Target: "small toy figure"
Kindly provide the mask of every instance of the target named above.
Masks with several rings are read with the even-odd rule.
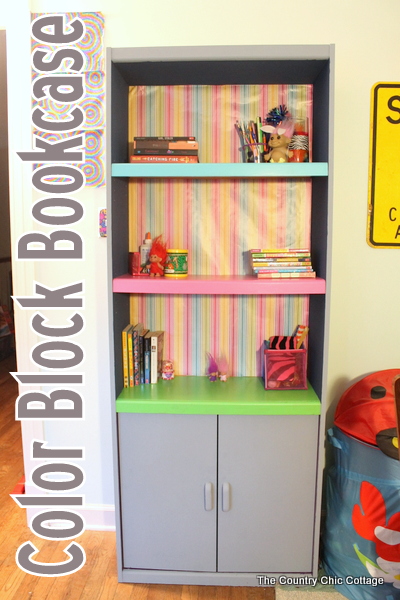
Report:
[[[218,359],[218,364],[219,378],[221,382],[226,382],[228,377],[228,372],[229,368],[227,360],[225,356],[225,354]]]
[[[149,257],[150,266],[149,267],[149,272],[151,277],[159,277],[164,275],[164,270],[165,264],[167,257],[167,245],[163,241],[161,235],[154,239],[150,252]]]
[[[208,363],[207,374],[211,382],[215,382],[217,380],[218,376],[218,366],[216,361],[212,356],[211,354],[207,353]]]
[[[268,143],[268,145],[271,150],[265,157],[265,161],[273,163],[279,163],[288,162],[292,152],[287,149],[291,141],[294,129],[294,122],[290,119],[284,119],[280,124],[275,127],[268,125],[261,127],[261,130],[271,134]]]
[[[162,379],[165,380],[170,380],[174,379],[174,370],[172,361],[168,360],[164,360],[162,364]]]

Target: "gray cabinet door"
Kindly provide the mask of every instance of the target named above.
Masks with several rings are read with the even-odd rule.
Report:
[[[123,562],[124,568],[202,571],[216,571],[216,513],[217,416],[209,415],[119,414],[119,437]]]
[[[312,563],[316,478],[318,416],[223,416],[219,417],[219,476],[218,543],[218,572],[255,572],[260,573],[311,572]]]

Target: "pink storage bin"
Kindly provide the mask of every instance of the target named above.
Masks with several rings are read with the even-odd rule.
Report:
[[[264,349],[264,381],[266,390],[286,390],[307,389],[307,352],[306,348],[302,347],[299,349],[287,349],[283,350],[269,349]]]

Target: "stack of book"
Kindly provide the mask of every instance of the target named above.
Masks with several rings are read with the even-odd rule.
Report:
[[[256,277],[269,279],[280,278],[311,278],[317,276],[312,267],[311,258],[309,249],[286,249],[254,249],[250,250],[252,272]]]
[[[123,367],[124,387],[134,387],[135,385],[156,383],[161,373],[163,357],[164,331],[151,331],[145,328],[143,324],[140,323],[136,325],[128,324],[122,332],[122,351]]]
[[[198,163],[198,143],[194,137],[149,137],[134,137],[133,154],[130,158],[131,163],[145,162],[148,163]]]

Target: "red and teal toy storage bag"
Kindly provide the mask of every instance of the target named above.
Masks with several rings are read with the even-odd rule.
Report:
[[[350,600],[400,600],[400,463],[398,459],[396,417],[393,382],[400,373],[400,369],[391,369],[371,374],[351,386],[341,397],[335,413],[334,426],[328,433],[328,438],[333,448],[334,462],[327,475],[326,490],[327,516],[323,538],[323,566],[327,574],[334,579],[336,589]]]

